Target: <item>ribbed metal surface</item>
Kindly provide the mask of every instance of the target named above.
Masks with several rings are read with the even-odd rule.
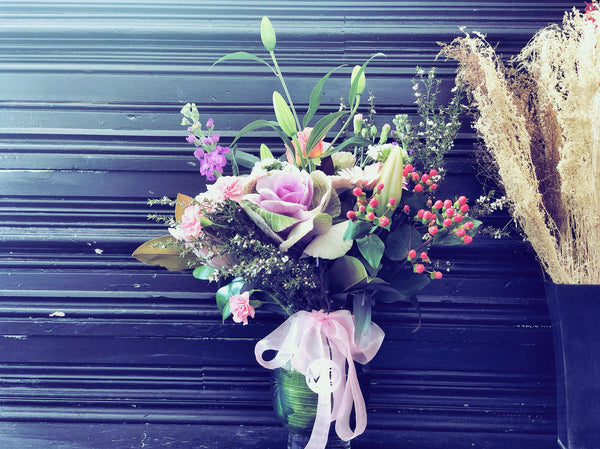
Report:
[[[540,26],[559,20],[572,3],[552,1],[222,1],[218,2],[131,0],[127,2],[95,1],[3,1],[0,10],[0,436],[3,446],[20,449],[46,447],[71,449],[149,447],[278,448],[285,437],[270,411],[269,374],[252,360],[252,344],[278,324],[276,316],[247,326],[222,325],[210,287],[188,275],[142,265],[129,256],[137,245],[165,230],[146,219],[148,197],[198,192],[204,188],[180,123],[180,105],[195,100],[203,116],[212,116],[225,142],[250,120],[271,115],[270,92],[279,85],[261,66],[229,61],[210,70],[213,60],[235,49],[263,54],[257,29],[262,15],[269,15],[278,33],[278,57],[297,105],[303,109],[313,84],[332,67],[347,64],[327,82],[323,97],[325,112],[337,110],[340,96],[347,92],[350,67],[378,51],[386,54],[369,65],[367,89],[373,92],[381,125],[398,112],[414,113],[410,80],[416,66],[438,66],[447,87],[452,81],[453,64],[434,60],[440,46],[460,34],[459,26],[482,32],[506,54],[514,53]],[[374,362],[368,430],[353,447],[503,448],[507,447],[552,448],[555,440],[553,359],[545,298],[536,265],[521,243],[481,239],[466,249],[436,249],[436,256],[450,261],[453,269],[423,293],[423,329],[412,334],[417,318],[409,304],[379,308],[374,319],[386,330],[386,342]],[[448,188],[461,188],[473,198],[481,193],[472,164],[472,135],[468,124],[448,160]],[[276,149],[277,139],[269,133],[253,134],[241,141],[244,148],[253,151],[262,140]]]

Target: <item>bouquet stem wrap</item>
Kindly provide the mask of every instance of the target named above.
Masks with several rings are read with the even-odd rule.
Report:
[[[357,344],[355,340],[355,327],[354,318],[348,310],[340,310],[331,313],[299,311],[289,318],[270,334],[256,344],[255,355],[259,364],[268,369],[276,369],[288,364],[306,377],[309,387],[318,394],[317,412],[311,435],[306,449],[323,449],[326,445],[331,422],[336,420],[335,429],[337,434],[342,440],[347,441],[363,433],[367,422],[366,407],[357,378],[354,361],[364,364],[368,363],[376,354],[383,341],[384,332],[373,322]],[[269,361],[263,360],[263,353],[269,350],[277,351],[275,357]],[[350,416],[354,406],[356,426],[354,432],[350,428]]]

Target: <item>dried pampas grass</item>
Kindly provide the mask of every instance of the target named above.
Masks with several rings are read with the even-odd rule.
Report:
[[[509,64],[504,65],[484,36],[467,34],[442,47],[441,54],[457,60],[459,64],[458,76],[467,89],[475,112],[474,125],[498,169],[498,177],[512,206],[513,213],[547,273],[555,283],[600,284],[600,131],[597,126],[600,115],[600,9],[595,1],[589,11],[582,13],[574,9],[565,13],[562,26],[552,25],[539,31]]]

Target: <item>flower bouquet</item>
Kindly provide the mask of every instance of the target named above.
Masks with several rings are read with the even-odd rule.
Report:
[[[600,214],[597,205],[600,201],[600,136],[598,124],[600,103],[600,4],[594,0],[582,12],[575,8],[564,13],[562,24],[552,24],[538,31],[524,48],[507,65],[502,62],[484,36],[478,33],[458,38],[443,48],[442,53],[459,61],[459,82],[469,91],[476,119],[475,126],[497,168],[497,180],[505,192],[513,215],[549,278],[545,286],[554,336],[557,379],[558,438],[562,448],[600,448],[600,383],[595,375],[599,356],[600,335],[597,324],[600,313],[600,247],[598,241]]]
[[[336,437],[345,442],[362,433],[366,426],[366,409],[354,362],[365,364],[375,356],[385,334],[371,319],[372,305],[410,300],[417,306],[415,295],[431,281],[443,277],[437,262],[428,257],[429,246],[470,244],[480,223],[469,216],[469,207],[464,196],[442,201],[433,197],[443,177],[443,152],[451,148],[459,127],[460,91],[446,107],[434,104],[440,85],[433,72],[418,69],[413,88],[421,122],[414,125],[407,115],[396,115],[393,128],[386,123],[378,130],[371,117],[358,113],[366,82],[365,69],[376,54],[351,72],[347,106],[316,119],[324,83],[339,67],[324,75],[311,92],[307,110],[300,121],[275,56],[276,36],[269,20],[263,17],[260,36],[272,62],[245,52],[231,53],[218,60],[243,59],[266,65],[281,82],[284,94],[274,91],[272,96],[275,120],[257,120],[244,127],[228,147],[221,146],[211,118],[204,123],[195,104],[187,104],[180,110],[203,175],[213,183],[194,197],[179,194],[176,200],[165,199],[149,201],[175,205],[175,216],[154,216],[168,225],[169,234],[144,243],[132,254],[141,261],[175,270],[191,269],[194,277],[219,284],[215,299],[224,321],[230,318],[245,325],[264,312],[280,312],[286,319],[282,325],[256,344],[255,357],[263,367],[285,371],[280,386],[294,373],[310,391],[313,412],[308,421],[308,433],[301,447],[322,448],[328,443],[330,423],[335,421]],[[240,150],[236,144],[247,132],[268,127],[283,141],[277,152],[262,144],[256,154]],[[269,349],[277,354],[270,360],[263,358]],[[231,162],[231,174],[223,174],[226,163]],[[353,412],[354,429],[349,425]]]

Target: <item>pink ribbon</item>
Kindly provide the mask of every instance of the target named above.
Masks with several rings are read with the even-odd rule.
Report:
[[[342,440],[347,441],[363,433],[367,424],[366,408],[356,374],[354,361],[364,364],[368,363],[376,354],[383,341],[384,333],[376,324],[372,323],[359,342],[355,342],[355,327],[354,318],[348,310],[341,310],[330,313],[299,311],[289,318],[270,334],[258,342],[255,347],[255,355],[259,364],[268,369],[290,366],[307,377],[307,382],[314,381],[320,386],[330,386],[332,391],[319,391],[317,411],[310,439],[305,449],[323,449],[326,445],[331,422],[336,420],[335,429],[337,434]],[[275,357],[267,362],[263,358],[263,353],[269,350],[277,351]],[[353,432],[350,427],[350,414],[354,406],[356,426]],[[346,362],[348,369],[346,374]],[[333,408],[331,401],[333,396]]]

